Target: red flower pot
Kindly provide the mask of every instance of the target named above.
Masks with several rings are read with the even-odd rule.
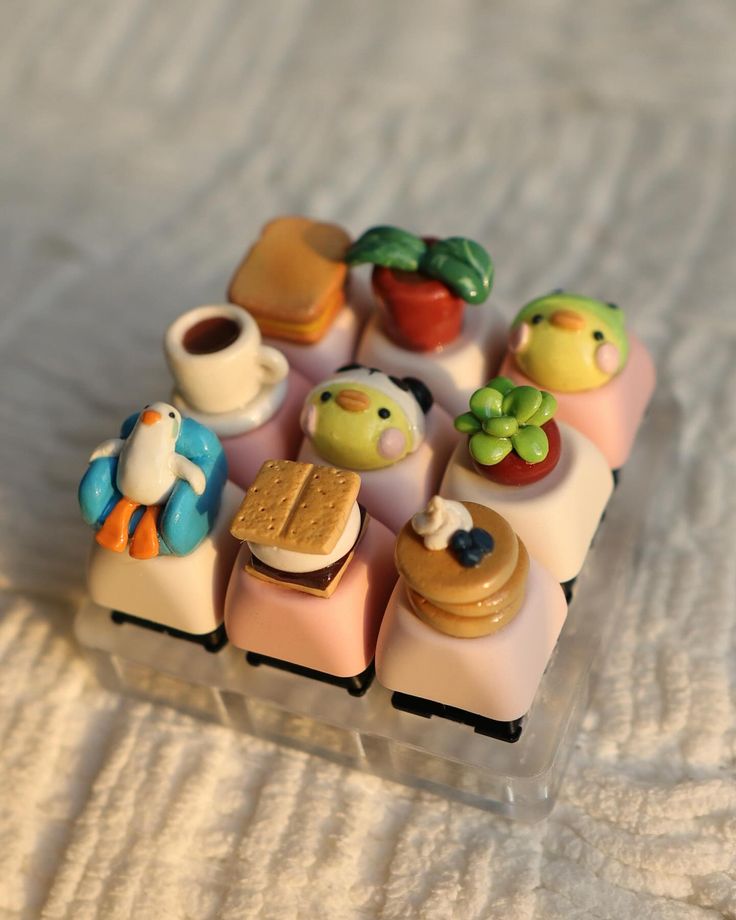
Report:
[[[372,275],[372,283],[375,296],[386,311],[387,330],[391,338],[400,346],[415,351],[432,351],[454,342],[461,332],[465,302],[440,281],[429,278],[419,273],[375,266]]]
[[[504,485],[519,486],[527,485],[542,479],[555,468],[560,458],[561,444],[559,429],[553,418],[542,426],[548,438],[549,450],[546,459],[536,464],[528,463],[512,450],[502,461],[495,465],[485,466],[472,459],[474,469],[490,480]]]

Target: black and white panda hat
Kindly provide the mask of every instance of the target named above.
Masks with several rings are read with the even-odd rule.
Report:
[[[344,386],[353,383],[364,385],[383,393],[400,406],[408,422],[411,438],[410,452],[416,451],[425,438],[425,416],[432,407],[434,400],[430,390],[421,380],[413,377],[399,378],[385,373],[375,368],[370,368],[360,364],[351,364],[339,368],[331,377],[321,382],[312,392],[316,392],[332,385]]]

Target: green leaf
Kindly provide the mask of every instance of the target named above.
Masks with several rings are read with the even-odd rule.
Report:
[[[516,419],[510,416],[501,416],[484,421],[482,427],[485,432],[490,435],[501,438],[508,438],[517,433],[519,427]]]
[[[471,437],[469,443],[469,449],[472,456],[478,463],[487,466],[495,465],[505,458],[513,448],[510,439],[497,438],[479,431]]]
[[[477,304],[485,302],[491,290],[494,273],[494,267],[490,256],[482,246],[471,240],[459,237],[452,237],[430,245],[421,259],[419,271],[444,283],[466,302]]]
[[[481,428],[481,423],[472,412],[467,412],[455,417],[454,424],[455,429],[462,433],[471,434],[480,430]]]
[[[551,419],[555,414],[557,407],[557,402],[556,398],[546,391],[542,391],[542,401],[540,406],[536,412],[527,420],[526,424],[529,425],[541,426]]]
[[[504,397],[502,409],[504,414],[514,415],[520,425],[526,423],[538,410],[542,403],[542,393],[534,387],[528,386],[517,386]]]
[[[503,396],[496,390],[489,387],[483,387],[473,393],[469,402],[471,412],[482,421],[502,414],[502,404]]]
[[[518,385],[508,377],[498,376],[486,383],[486,387],[493,388],[505,396]]]
[[[524,427],[515,435],[511,439],[514,449],[519,456],[527,462],[533,464],[543,461],[548,456],[549,446],[546,433],[540,428],[530,425]]]
[[[422,238],[403,230],[389,226],[377,226],[365,231],[359,239],[348,248],[345,257],[346,264],[353,265],[368,263],[408,271],[416,271],[419,267],[419,262],[427,247]]]

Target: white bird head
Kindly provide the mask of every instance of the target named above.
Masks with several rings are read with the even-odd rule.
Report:
[[[139,429],[156,429],[156,433],[159,437],[176,442],[181,428],[181,414],[175,407],[167,403],[159,401],[146,405],[140,414],[136,422],[131,436]]]

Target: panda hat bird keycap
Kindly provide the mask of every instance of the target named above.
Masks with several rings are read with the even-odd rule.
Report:
[[[308,395],[302,409],[301,424],[305,437],[298,454],[299,459],[316,463],[327,463],[360,473],[362,502],[371,514],[396,533],[407,518],[426,503],[437,490],[452,449],[458,437],[446,412],[434,403],[431,392],[422,381],[412,376],[393,376],[374,367],[354,363],[342,367],[315,386]]]
[[[372,470],[390,466],[418,449],[425,437],[425,416],[433,404],[432,394],[422,381],[412,377],[398,378],[359,364],[351,364],[341,368],[314,388],[307,397],[302,415],[302,429],[322,458],[333,464],[354,470]]]

